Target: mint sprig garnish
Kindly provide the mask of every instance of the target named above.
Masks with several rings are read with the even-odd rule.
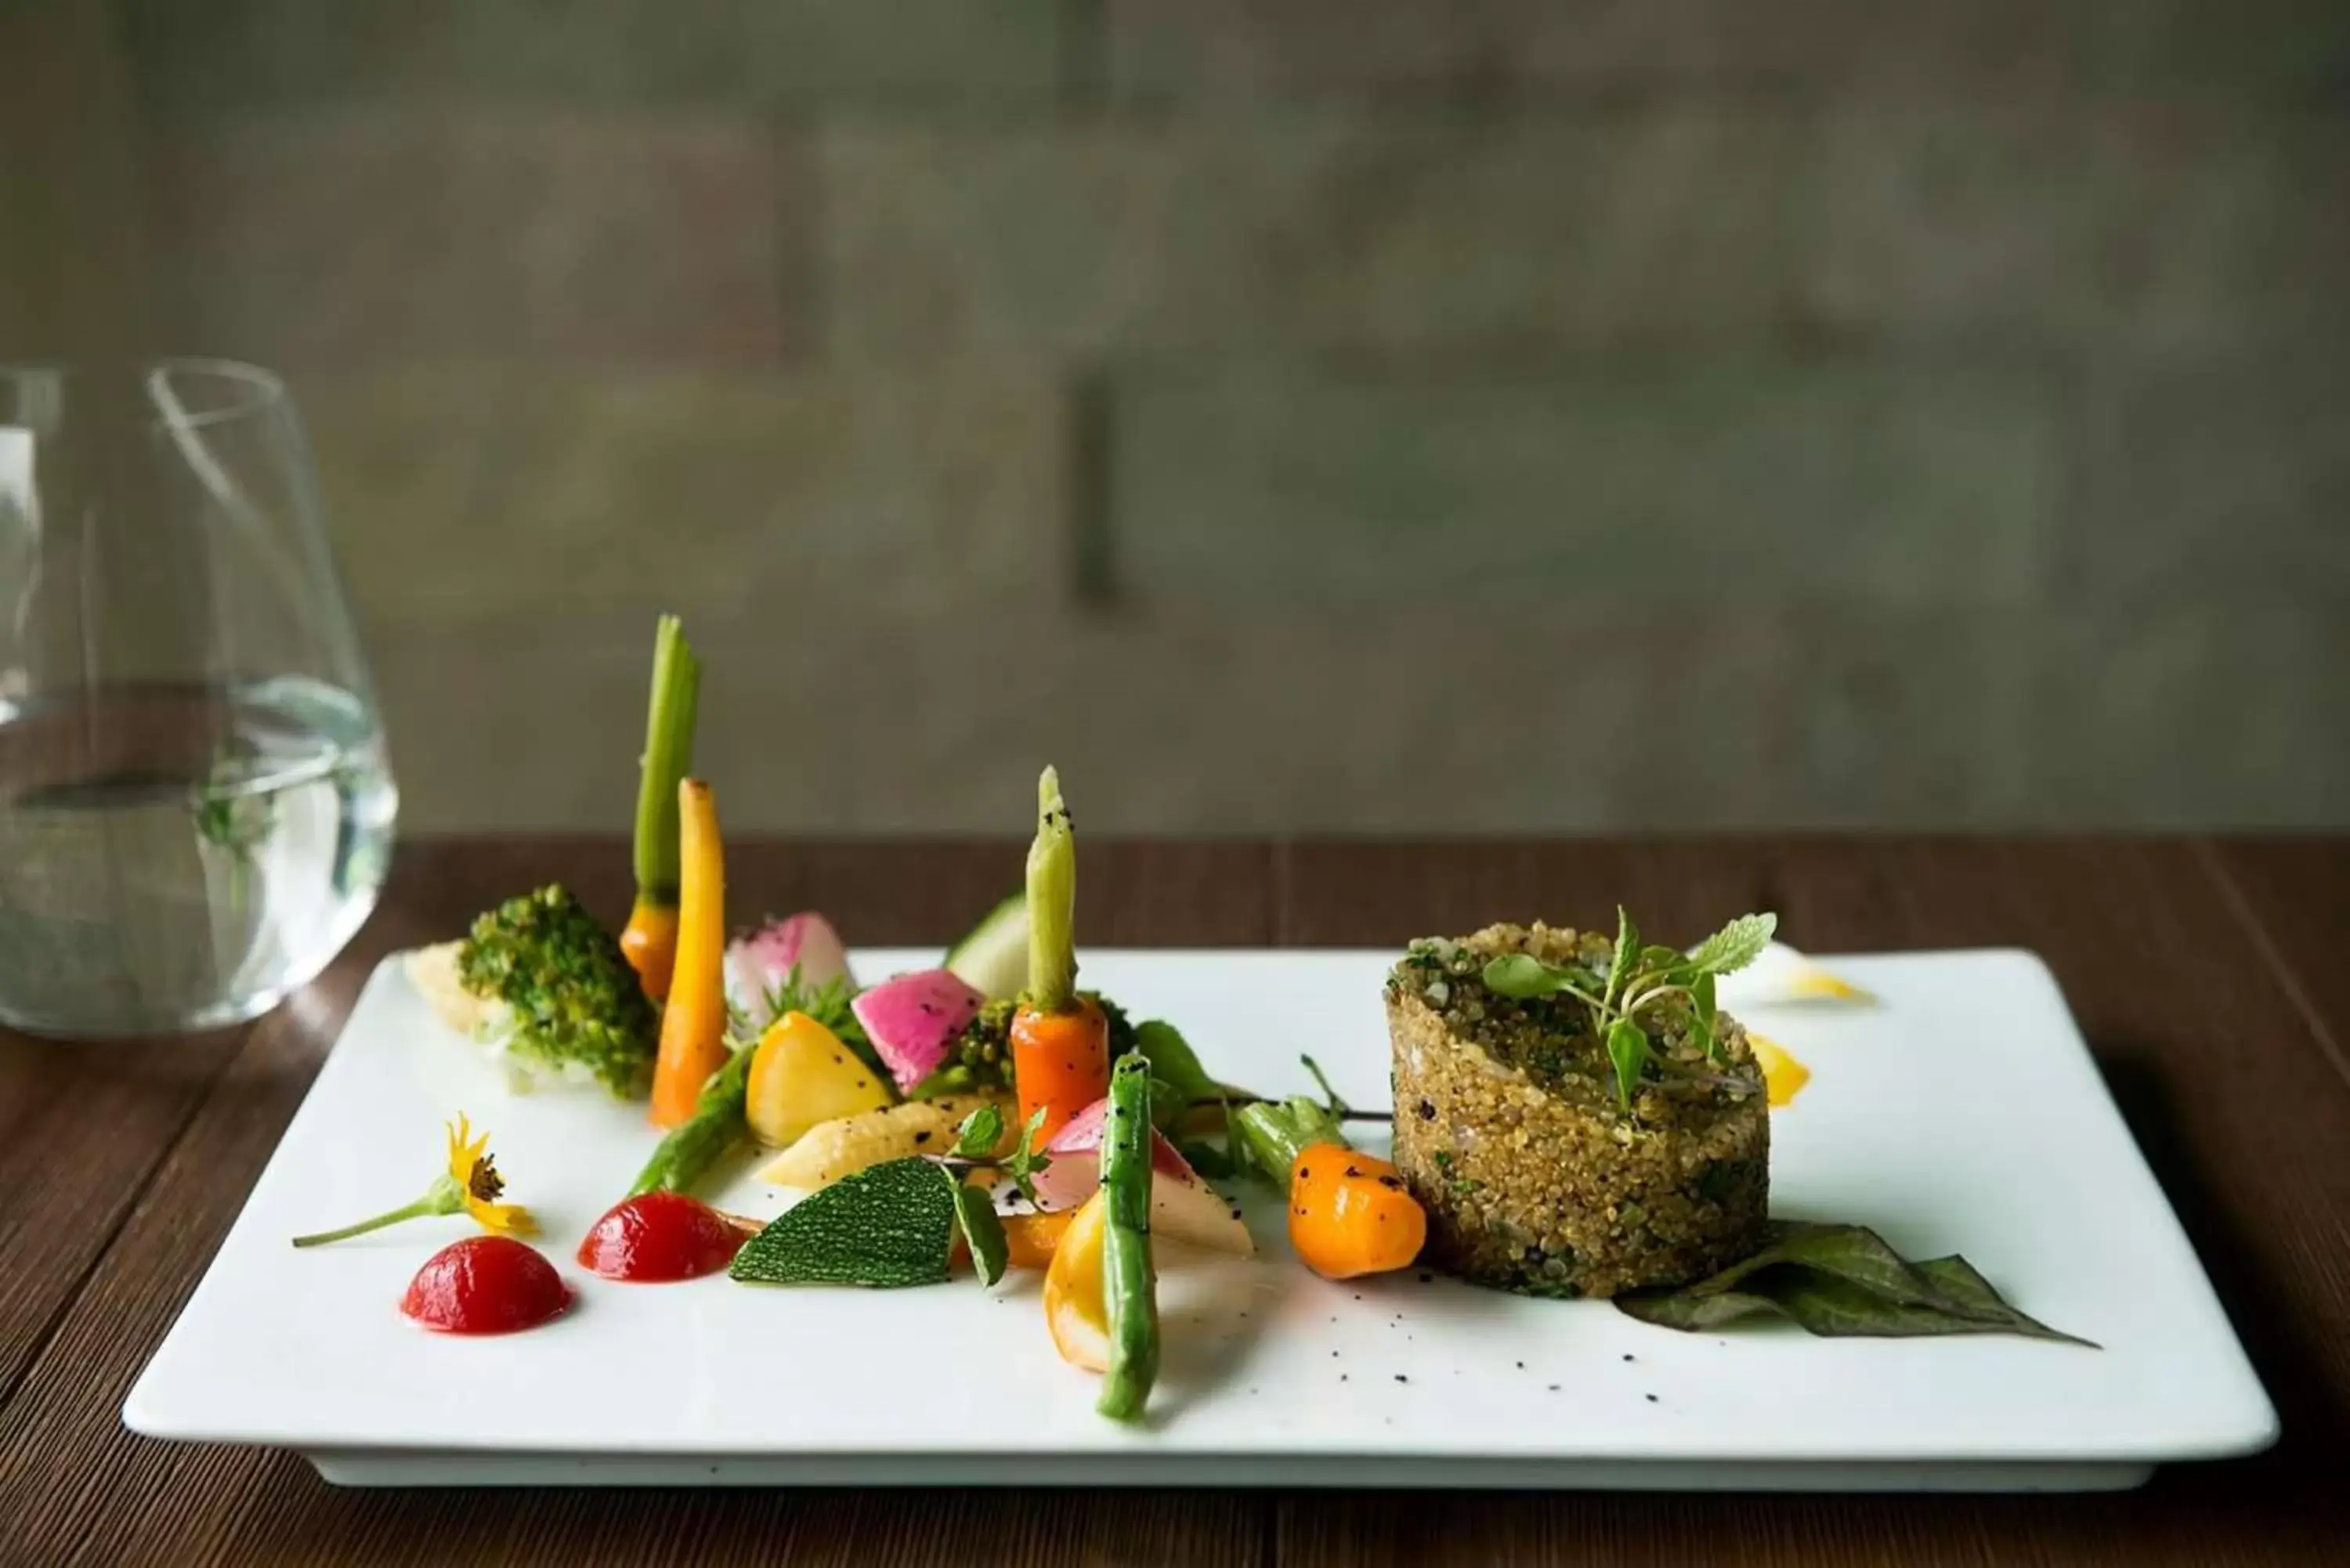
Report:
[[[1691,950],[1687,961],[1694,973],[1721,975],[1747,967],[1762,952],[1776,930],[1776,914],[1767,913],[1742,915]]]
[[[1004,1125],[1001,1110],[992,1102],[974,1110],[958,1127],[956,1141],[948,1154],[938,1159],[959,1174],[973,1169],[999,1170],[1032,1205],[1036,1201],[1034,1177],[1049,1167],[1053,1160],[1035,1144],[1046,1110],[1039,1106],[1024,1125],[1011,1150],[999,1158],[993,1152],[1002,1139]]]
[[[1619,931],[1604,982],[1590,970],[1549,964],[1527,953],[1504,954],[1487,962],[1482,974],[1487,989],[1495,994],[1521,1002],[1565,994],[1581,1002],[1590,1012],[1594,1033],[1607,1044],[1620,1106],[1628,1111],[1633,1089],[1654,1054],[1639,1020],[1673,998],[1682,999],[1691,1016],[1690,1034],[1710,1062],[1719,1062],[1714,981],[1750,964],[1767,946],[1777,929],[1774,913],[1742,915],[1683,955],[1667,948],[1641,945],[1639,934],[1628,913],[1619,905]]]

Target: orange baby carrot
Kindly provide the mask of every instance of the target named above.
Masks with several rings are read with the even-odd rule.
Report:
[[[658,1002],[666,999],[673,974],[679,924],[677,909],[639,900],[634,906],[619,941],[622,953],[638,974],[646,996]]]
[[[1074,1210],[1046,1213],[1043,1211],[1006,1215],[1002,1221],[1007,1245],[1007,1262],[1014,1267],[1041,1271],[1048,1268],[1062,1236],[1074,1218]]]
[[[1074,943],[1076,857],[1073,826],[1053,767],[1040,776],[1038,826],[1026,867],[1030,980],[1012,1021],[1010,1037],[1013,1069],[1023,1122],[1042,1110],[1037,1142],[1045,1143],[1079,1111],[1108,1094],[1110,1072],[1106,1018],[1098,1005],[1075,992],[1076,963]]]
[[[1107,1094],[1110,1068],[1106,1015],[1091,999],[1079,997],[1065,1012],[1039,1012],[1024,1007],[1014,1013],[1009,1032],[1012,1061],[1023,1125],[1041,1108],[1045,1114],[1035,1140],[1040,1148],[1076,1115]]]
[[[724,1042],[726,1018],[723,971],[725,937],[723,852],[713,795],[706,783],[690,778],[679,784],[681,869],[676,961],[663,1016],[652,1090],[651,1118],[656,1126],[674,1127],[692,1116],[702,1085],[729,1059]]]

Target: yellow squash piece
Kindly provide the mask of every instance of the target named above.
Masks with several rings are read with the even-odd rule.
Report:
[[[952,1145],[960,1124],[991,1097],[962,1095],[907,1103],[824,1121],[809,1128],[757,1174],[763,1181],[812,1190],[878,1164],[921,1154],[941,1152]],[[1009,1118],[1010,1101],[999,1098],[994,1101]]]
[[[1788,977],[1787,984],[1791,993],[1798,998],[1866,1002],[1876,1000],[1872,995],[1826,971],[1805,964]]]
[[[1059,1355],[1069,1364],[1097,1372],[1107,1370],[1110,1350],[1104,1284],[1103,1245],[1107,1224],[1106,1195],[1098,1190],[1076,1210],[1054,1251],[1044,1284],[1043,1300],[1049,1330]]]
[[[1775,1043],[1749,1029],[1748,1042],[1763,1074],[1768,1105],[1773,1108],[1783,1107],[1791,1102],[1810,1079],[1810,1070]]]
[[[745,1117],[754,1136],[770,1147],[788,1147],[816,1125],[890,1106],[893,1096],[827,1027],[803,1012],[791,1011],[769,1026],[755,1049],[746,1085]]]

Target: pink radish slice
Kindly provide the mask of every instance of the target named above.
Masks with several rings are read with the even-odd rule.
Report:
[[[1151,1224],[1154,1234],[1232,1255],[1253,1256],[1253,1241],[1222,1197],[1200,1178],[1177,1149],[1154,1129]],[[1048,1210],[1076,1208],[1089,1199],[1099,1187],[1099,1150],[1109,1104],[1105,1097],[1076,1114],[1045,1148],[1051,1162],[1032,1179],[1039,1207]]]
[[[780,919],[770,916],[754,930],[730,943],[724,960],[729,1003],[746,1015],[753,1029],[762,1029],[773,1020],[765,999],[789,978],[796,965],[803,990],[812,992],[836,981],[850,978],[846,950],[834,927],[819,913],[806,910]]]
[[[896,977],[856,996],[851,1008],[901,1091],[910,1090],[937,1071],[985,999],[982,993],[942,968]]]
[[[1109,1103],[1106,1096],[1092,1103],[1071,1118],[1045,1147],[1051,1163],[1033,1179],[1039,1207],[1048,1210],[1073,1209],[1087,1200],[1099,1186],[1099,1152]],[[1195,1187],[1200,1183],[1196,1174],[1171,1143],[1153,1129],[1153,1177],[1167,1177]]]

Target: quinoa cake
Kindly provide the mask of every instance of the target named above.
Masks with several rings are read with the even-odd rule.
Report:
[[[1482,977],[1488,961],[1514,952],[1592,974],[1592,990],[1603,985],[1616,945],[1609,937],[1536,925],[1494,925],[1465,938],[1416,940],[1390,973],[1385,992],[1393,1053],[1394,1161],[1428,1213],[1428,1262],[1475,1282],[1537,1295],[1603,1297],[1638,1288],[1680,1284],[1712,1274],[1765,1245],[1770,1123],[1762,1077],[1744,1030],[1725,1014],[1715,1017],[1711,1057],[1694,1035],[1695,1012],[1680,1000],[1646,1011],[1640,1020],[1652,1056],[1623,1106],[1610,1054],[1584,1002],[1568,994],[1517,1000],[1492,992]]]

